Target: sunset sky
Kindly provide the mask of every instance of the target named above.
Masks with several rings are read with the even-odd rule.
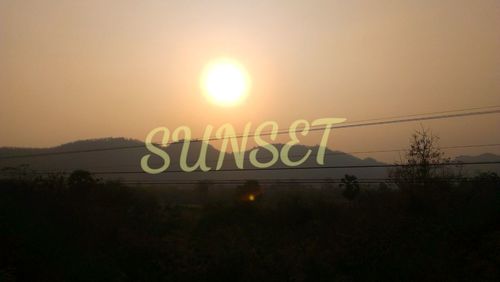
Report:
[[[230,121],[241,132],[245,123],[275,120],[284,128],[297,119],[311,120],[326,117],[344,117],[348,121],[486,106],[500,105],[500,2],[491,0],[393,1],[167,1],[156,0],[130,1],[58,1],[52,0],[34,1],[0,0],[0,146],[22,146],[45,147],[82,139],[123,136],[143,140],[150,130],[161,125],[172,129],[184,124],[192,128],[194,136],[201,136],[207,123],[217,126]],[[245,101],[236,106],[222,107],[207,100],[200,89],[200,77],[206,64],[217,57],[231,57],[245,67],[251,79],[251,88]],[[346,151],[401,148],[407,146],[409,134],[420,127],[419,122],[352,129],[340,129],[332,133],[330,148]],[[500,143],[500,114],[425,122],[422,124],[440,135],[442,146],[493,143]],[[458,153],[500,152],[499,147],[463,150]],[[311,137],[307,142],[313,144],[319,142]]]

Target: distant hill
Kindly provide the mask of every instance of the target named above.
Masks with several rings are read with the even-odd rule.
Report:
[[[456,157],[455,160],[459,162],[487,162],[500,161],[500,156],[490,153],[486,153],[481,155],[473,156],[464,156],[464,155]],[[468,168],[468,171],[472,173],[482,171],[490,171],[495,172],[500,175],[500,165],[492,164],[488,164],[490,165],[478,165],[472,166]]]
[[[360,178],[387,178],[387,168],[316,169],[312,170],[285,170],[257,171],[253,170],[233,171],[214,171],[203,173],[199,172],[185,173],[171,172],[180,169],[177,163],[181,152],[182,144],[171,144],[165,148],[171,157],[172,162],[167,172],[157,175],[151,175],[143,173],[133,174],[123,172],[142,172],[140,165],[140,160],[144,155],[149,153],[144,146],[143,142],[138,140],[122,138],[105,138],[103,139],[80,140],[51,148],[0,148],[0,158],[15,156],[41,155],[37,157],[13,158],[0,160],[0,168],[27,164],[33,169],[39,171],[72,171],[76,169],[83,169],[95,172],[116,172],[116,174],[99,174],[99,177],[108,178],[117,178],[128,181],[198,180],[203,179],[289,179],[312,178],[316,179],[341,178],[347,173],[356,175]],[[372,158],[359,158],[346,153],[326,149],[325,166],[360,166],[385,164]],[[307,149],[311,149],[313,152],[307,161],[300,166],[309,167],[317,166],[315,159],[318,146],[310,146],[298,145],[293,147],[290,153],[292,159],[302,156]],[[500,160],[500,156],[492,154],[484,154],[477,156],[460,156],[455,160],[465,162]],[[215,168],[220,152],[215,148],[208,144],[207,157],[208,166]],[[200,150],[201,143],[192,141],[188,154],[188,163],[193,163],[197,160]],[[233,155],[228,153],[224,155],[223,169],[236,169]],[[499,171],[499,165],[486,165],[477,167],[473,169]],[[258,156],[263,161],[270,159],[270,153],[262,149]],[[244,168],[254,168],[248,160],[248,154],[252,147],[246,154]],[[152,166],[160,166],[159,157],[152,157]],[[273,168],[285,167],[279,160]],[[279,150],[283,144],[274,144]],[[80,151],[76,153],[65,154],[69,151]],[[113,148],[122,148],[117,150]]]

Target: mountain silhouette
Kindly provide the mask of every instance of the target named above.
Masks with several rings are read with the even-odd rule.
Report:
[[[132,172],[142,172],[140,161],[143,156],[150,153],[145,147],[142,141],[124,138],[104,138],[100,139],[81,140],[50,148],[24,148],[6,147],[0,148],[0,168],[28,165],[31,169],[42,172],[53,171],[61,171],[70,172],[77,169],[87,170],[93,172],[115,172],[107,174],[99,174],[99,177],[109,179],[120,179],[125,181],[150,182],[173,180],[229,179],[233,180],[246,179],[291,179],[312,178],[317,179],[340,178],[347,174],[352,174],[360,178],[387,178],[387,168],[351,168],[329,169],[290,170],[249,170],[233,171],[237,169],[232,153],[225,153],[222,169],[231,171],[214,171],[219,157],[220,152],[209,143],[207,149],[207,165],[213,169],[208,172],[197,171],[189,173],[176,171],[181,170],[178,163],[183,143],[173,143],[164,148],[171,158],[171,165],[164,173],[153,175],[142,173],[128,173]],[[384,163],[371,158],[359,158],[344,152],[331,150],[327,148],[325,154],[325,161],[324,166],[360,166],[383,165]],[[301,158],[308,149],[312,149],[312,155],[300,166],[305,167],[321,167],[316,162],[315,158],[318,146],[295,145],[290,152],[290,159],[295,160]],[[492,154],[484,154],[477,156],[460,156],[454,160],[462,162],[489,161],[500,161],[500,156]],[[198,158],[201,147],[201,142],[191,142],[187,156],[188,164],[192,165]],[[266,149],[259,150],[258,159],[263,162],[270,160],[271,155]],[[254,168],[249,159],[249,152],[255,148],[251,148],[245,152],[244,169],[250,169]],[[477,170],[488,170],[498,172],[499,168],[495,165],[482,165],[473,168]],[[160,167],[163,161],[153,154],[150,161],[151,167]],[[272,168],[286,168],[284,164],[279,160]],[[279,151],[284,144],[273,144]],[[17,157],[15,156],[39,155],[34,157]]]

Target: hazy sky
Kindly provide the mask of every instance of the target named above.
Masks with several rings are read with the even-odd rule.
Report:
[[[500,105],[500,1],[481,0],[405,1],[207,1],[60,1],[50,0],[36,1],[0,0],[0,146],[51,146],[80,139],[120,136],[142,139],[153,127],[189,125],[199,137],[205,125],[232,122],[240,132],[245,123],[275,120],[285,127],[294,120],[327,117],[343,117],[354,120],[494,105]],[[253,87],[246,103],[232,108],[222,108],[208,102],[199,91],[199,76],[206,63],[218,56],[230,56],[245,65],[252,78]],[[441,136],[441,146],[500,142],[500,114],[422,123]],[[333,131],[330,147],[343,150],[366,150],[404,147],[417,123]],[[498,147],[464,152],[499,151]]]

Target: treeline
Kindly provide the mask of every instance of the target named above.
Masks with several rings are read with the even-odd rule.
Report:
[[[99,181],[86,172],[78,171],[67,177],[59,175],[1,179],[0,188],[0,281],[296,281],[423,280],[498,281],[499,251],[500,178],[494,174],[484,174],[459,182],[436,181],[413,189],[369,189],[348,176],[344,186],[314,189],[292,184],[270,187],[264,190],[254,188],[259,182],[252,181],[240,187],[215,188],[203,183],[196,189],[164,188],[131,188],[116,182]],[[243,201],[242,194],[261,192],[253,201]]]

